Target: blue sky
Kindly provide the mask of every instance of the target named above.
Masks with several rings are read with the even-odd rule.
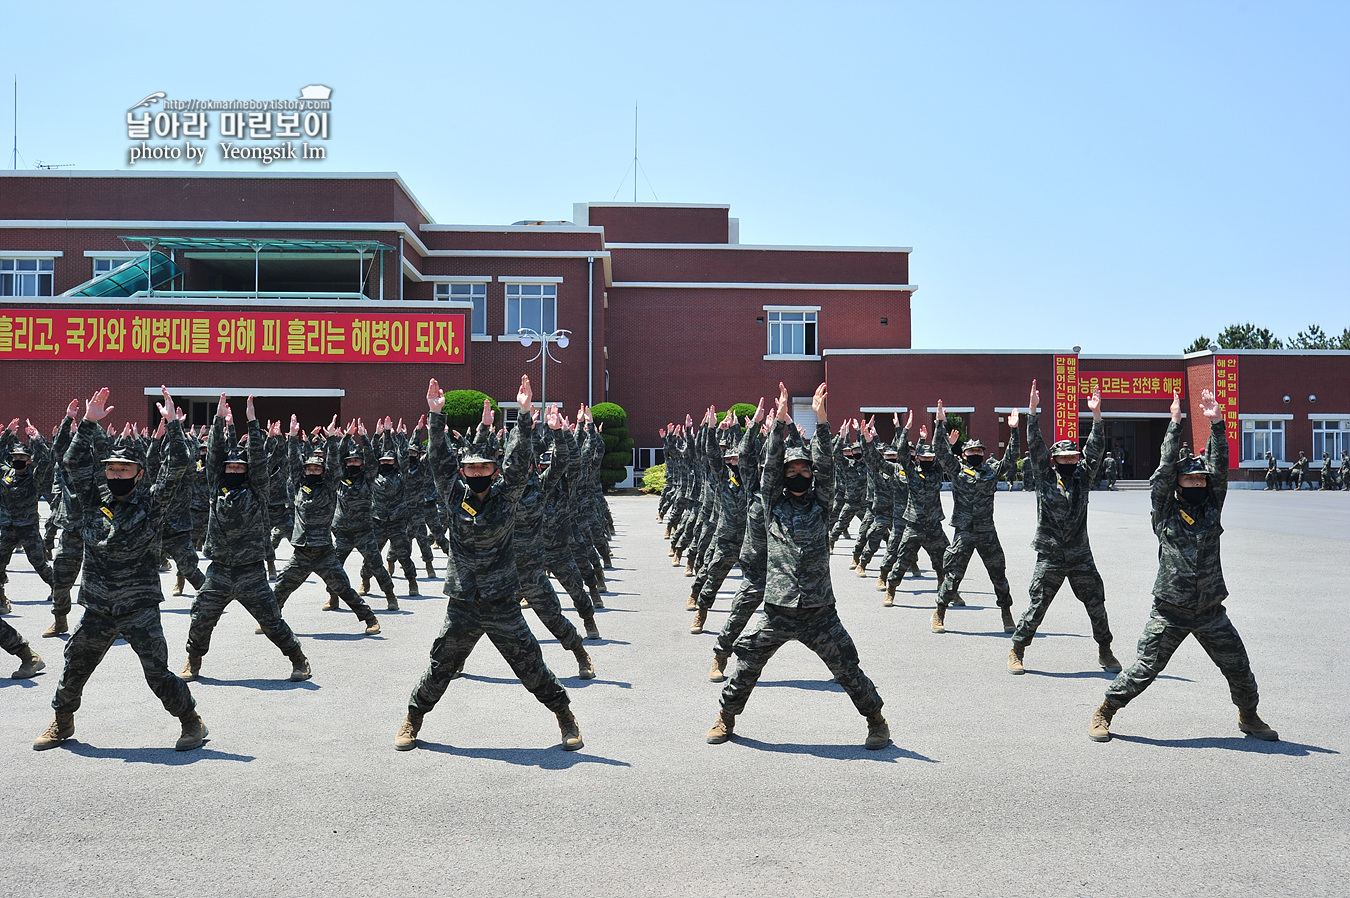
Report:
[[[92,170],[127,168],[126,108],[154,90],[176,98],[282,98],[316,82],[334,88],[327,171],[397,171],[437,221],[479,224],[572,217],[572,202],[632,198],[633,106],[640,103],[641,201],[730,203],[744,243],[910,246],[915,347],[1060,349],[1079,343],[1086,353],[1176,353],[1195,336],[1247,319],[1287,337],[1314,321],[1333,334],[1350,325],[1350,4],[1342,2],[935,2],[731,3],[142,4],[133,10],[102,4],[25,5],[8,10],[4,80],[17,76],[19,167],[61,162]],[[0,136],[11,147],[12,82],[0,95]],[[208,156],[202,168],[241,169]],[[188,171],[183,162],[153,166]]]

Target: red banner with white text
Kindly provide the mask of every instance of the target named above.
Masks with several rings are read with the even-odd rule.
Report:
[[[1069,440],[1077,444],[1079,419],[1078,360],[1077,355],[1055,355],[1054,363],[1054,441]]]
[[[1230,467],[1236,468],[1240,459],[1240,441],[1238,359],[1236,355],[1214,356],[1214,389],[1215,399],[1224,415],[1225,429],[1228,442]]]

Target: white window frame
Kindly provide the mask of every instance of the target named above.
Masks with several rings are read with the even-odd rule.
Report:
[[[1314,467],[1321,468],[1323,464],[1322,452],[1330,452],[1330,465],[1334,469],[1339,467],[1341,452],[1350,449],[1350,413],[1342,417],[1321,416],[1312,419],[1313,439],[1313,449],[1310,455]],[[1328,437],[1332,438],[1328,447]]]
[[[16,298],[29,297],[54,297],[54,261],[57,254],[36,254],[8,253],[0,257],[0,296]],[[27,292],[23,288],[31,282],[32,292]]]
[[[664,453],[664,446],[656,447],[634,447],[633,467],[636,473],[658,465],[664,464],[665,460]],[[643,464],[644,459],[649,463]]]
[[[819,340],[819,318],[820,306],[801,306],[767,305],[762,308],[765,313],[766,333],[766,353],[763,360],[801,360],[816,361],[821,360]],[[782,341],[780,337],[779,352],[774,352],[774,336],[775,328],[789,328],[795,331],[799,326],[802,331],[802,353],[792,353],[782,352]],[[785,322],[780,319],[784,315],[802,315],[799,321],[789,320]],[[812,345],[808,347],[806,338],[809,327]]]
[[[1264,468],[1266,464],[1265,453],[1269,450],[1277,462],[1284,462],[1287,443],[1286,422],[1292,420],[1293,415],[1280,415],[1240,414],[1239,438],[1240,468]],[[1279,439],[1273,439],[1277,434]]]
[[[85,251],[84,256],[90,261],[91,269],[91,277],[97,277],[120,267],[128,261],[144,257],[147,253],[128,251]],[[100,263],[110,266],[104,271],[100,271]]]
[[[793,397],[791,417],[804,441],[812,439],[818,423],[818,419],[813,409],[813,397]]]
[[[434,296],[435,301],[450,302],[458,304],[468,303],[471,307],[470,335],[471,339],[490,339],[487,330],[487,302],[486,281],[445,281],[435,283]]]
[[[541,283],[542,278],[505,281],[505,330],[500,340],[520,341],[519,327],[527,327],[546,335],[558,330],[557,316],[558,284],[554,282]],[[538,299],[540,303],[539,327],[535,327],[533,322],[522,322],[520,311],[521,301]],[[550,301],[552,306],[551,311],[551,324],[548,308]]]

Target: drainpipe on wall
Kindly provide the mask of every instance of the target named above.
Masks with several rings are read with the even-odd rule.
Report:
[[[594,366],[593,343],[593,276],[594,256],[589,256],[588,261],[588,382],[587,402],[588,406],[593,404],[593,380]]]

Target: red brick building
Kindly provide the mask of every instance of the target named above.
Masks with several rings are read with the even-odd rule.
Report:
[[[297,412],[304,424],[386,414],[415,421],[430,376],[449,389],[472,387],[509,403],[523,371],[550,402],[615,401],[627,410],[640,465],[656,460],[659,426],[707,406],[756,401],[786,383],[805,422],[816,383],[830,382],[832,419],[874,413],[887,433],[891,410],[926,412],[939,399],[967,418],[973,436],[1007,442],[1007,409],[1025,404],[1031,378],[1040,380],[1047,439],[1087,413],[1081,399],[1094,383],[1104,386],[1111,444],[1126,451],[1127,473],[1144,478],[1156,463],[1172,384],[1189,394],[1219,385],[1228,398],[1237,467],[1260,468],[1267,447],[1284,460],[1350,448],[1350,352],[1249,352],[1143,357],[1081,356],[1071,351],[935,352],[912,348],[908,247],[754,246],[739,243],[739,224],[725,205],[577,203],[572,222],[465,225],[438,225],[395,174],[0,172],[0,366],[7,375],[0,415],[53,425],[70,399],[107,384],[124,419],[150,421],[159,383],[168,384],[196,421],[206,421],[220,392],[256,395],[260,416],[283,418]],[[519,328],[557,334],[546,363],[520,341]],[[136,267],[149,249],[158,252],[151,277]]]

